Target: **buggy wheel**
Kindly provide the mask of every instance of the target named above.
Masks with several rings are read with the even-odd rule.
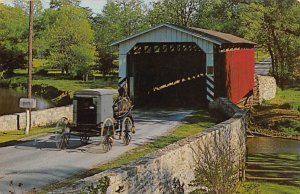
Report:
[[[104,136],[103,144],[103,148],[105,152],[107,152],[111,150],[113,142],[113,136],[115,132],[114,131],[114,124],[113,119],[109,118],[107,118],[103,123],[101,130],[101,136]]]
[[[114,119],[109,118],[105,119],[105,120],[102,125],[100,135],[102,136],[106,136],[108,135],[113,136],[115,133],[115,129],[113,120]]]
[[[61,133],[65,132],[69,133],[70,131],[70,124],[67,118],[66,117],[62,117],[57,123],[56,126],[56,132],[60,132]]]
[[[80,139],[81,143],[85,145],[88,144],[90,137],[86,136],[80,136]]]
[[[105,152],[107,152],[111,150],[112,148],[113,138],[110,136],[105,136],[103,142],[103,148]]]
[[[65,117],[64,117],[60,119],[56,125],[56,134],[55,139],[56,147],[59,149],[63,149],[67,148],[68,142],[69,142],[69,138],[70,126],[68,119]]]
[[[68,137],[67,133],[63,132],[64,133],[60,133],[56,134],[55,139],[55,141],[57,149],[63,149],[67,148],[68,142]]]
[[[122,123],[122,127],[124,127],[124,132],[123,141],[125,145],[129,145],[129,144],[131,140],[131,136],[133,128],[133,124],[130,118],[128,117],[126,117],[123,121]]]
[[[125,145],[129,145],[129,144],[131,141],[131,135],[129,133],[125,133],[123,138],[123,142]]]

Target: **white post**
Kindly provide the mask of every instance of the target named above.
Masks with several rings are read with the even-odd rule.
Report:
[[[28,108],[26,111],[26,125],[25,134],[28,135],[29,134],[30,126],[30,119],[31,121],[30,116],[30,111]]]
[[[28,90],[27,95],[30,100],[32,97],[32,71],[33,53],[32,49],[33,35],[33,14],[34,4],[34,0],[30,0],[29,22],[29,26],[28,43]],[[26,110],[26,128],[25,133],[26,135],[29,134],[29,131],[31,127],[31,108],[30,108]]]

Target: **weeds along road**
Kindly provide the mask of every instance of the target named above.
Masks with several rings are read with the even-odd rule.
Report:
[[[137,133],[133,135],[130,145],[124,146],[121,140],[115,140],[112,149],[107,153],[103,153],[102,144],[98,145],[100,138],[94,137],[92,143],[82,147],[78,137],[71,137],[69,148],[65,150],[60,150],[56,149],[54,139],[54,134],[49,136],[13,146],[3,147],[0,148],[0,194],[9,192],[10,190],[16,193],[27,192],[31,191],[33,188],[37,188],[59,181],[79,172],[87,170],[98,164],[107,162],[116,158],[125,152],[162,135],[179,124],[181,120],[193,112],[185,109],[180,111],[134,111],[133,113],[136,124]],[[18,183],[22,183],[22,188],[18,187]],[[10,186],[10,181],[13,181],[14,186]]]

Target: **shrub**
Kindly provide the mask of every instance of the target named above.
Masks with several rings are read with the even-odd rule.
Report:
[[[0,79],[0,87],[9,87],[10,83],[11,82],[7,79]]]
[[[38,68],[35,72],[35,74],[45,76],[48,74],[48,70],[42,67],[40,68]]]
[[[280,130],[281,131],[285,133],[287,135],[288,135],[292,136],[297,134],[297,133],[293,127],[281,127]]]
[[[237,188],[239,179],[239,169],[241,166],[242,161],[236,161],[241,159],[237,159],[240,150],[233,148],[232,143],[232,136],[230,130],[226,134],[222,135],[215,135],[213,141],[204,143],[205,142],[199,142],[197,146],[193,149],[195,162],[196,162],[196,167],[194,171],[195,175],[195,178],[190,185],[198,188],[195,193],[201,193],[224,194],[230,194],[235,192]],[[238,146],[241,146],[241,138]]]

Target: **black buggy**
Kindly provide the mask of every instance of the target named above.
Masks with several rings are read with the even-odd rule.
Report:
[[[80,137],[81,144],[88,144],[91,137],[100,137],[101,139],[104,151],[108,152],[112,147],[113,142],[117,135],[119,139],[123,139],[124,144],[127,145],[130,143],[132,134],[135,132],[131,111],[133,107],[128,97],[118,94],[117,90],[105,89],[83,89],[85,90],[76,91],[74,95],[73,106],[73,121],[71,124],[68,119],[64,117],[57,123],[57,132],[55,139],[56,145],[58,149],[64,149],[68,146],[71,135]]]

